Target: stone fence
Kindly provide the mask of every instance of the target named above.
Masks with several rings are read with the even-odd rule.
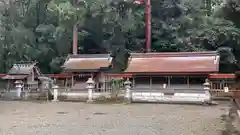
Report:
[[[118,98],[122,99],[126,102],[130,103],[135,102],[154,102],[179,103],[199,103],[203,104],[212,102],[211,101],[211,96],[209,92],[210,88],[208,87],[210,86],[208,82],[204,83],[204,89],[200,90],[189,89],[187,90],[172,90],[168,89],[156,90],[133,90],[131,87],[132,82],[127,79],[124,83],[125,87],[125,90],[119,91],[120,92],[116,95],[112,95],[114,94],[110,92],[96,92],[95,89],[95,83],[92,78],[89,78],[87,82],[86,83],[86,88],[87,89],[74,91],[75,90],[65,90],[67,89],[62,90],[57,86],[53,86],[53,88],[49,90],[50,89],[46,90],[42,93],[45,97],[45,99],[50,99],[53,101],[64,101],[68,100],[72,101],[76,100],[77,101],[86,101],[87,103],[91,103],[102,98],[106,100],[112,98]],[[24,97],[21,93],[22,86],[20,82],[16,85],[15,95],[14,98],[19,99],[23,98],[23,96],[25,100],[34,95],[33,93],[24,93]]]
[[[212,102],[211,101],[211,96],[209,92],[209,84],[208,82],[204,83],[204,89],[200,90],[189,89],[187,90],[169,90],[165,89],[159,90],[132,90],[131,86],[131,82],[127,79],[124,83],[125,87],[124,91],[119,92],[118,97],[122,98],[126,102],[130,103],[135,102],[153,102],[180,103],[199,103],[203,104]],[[62,99],[58,97],[60,97],[64,95],[67,97],[71,97],[72,99],[75,95],[76,99],[78,97],[84,97],[84,99],[88,102],[86,103],[91,103],[98,99],[102,97],[108,99],[112,97],[111,93],[107,92],[94,92],[95,88],[95,82],[91,79],[93,78],[89,78],[86,84],[87,91],[79,93],[73,93],[69,92],[63,93],[65,92],[59,92],[57,87],[54,87],[54,96],[53,101],[58,101]],[[60,96],[57,95],[62,95]]]

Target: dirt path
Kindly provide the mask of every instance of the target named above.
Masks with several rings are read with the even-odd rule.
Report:
[[[0,101],[0,134],[7,135],[231,135],[235,133],[240,134],[234,126],[237,120],[234,115],[234,108],[230,103],[223,102],[216,106],[208,106],[182,105],[156,104],[139,104],[123,105],[119,104],[111,105],[95,104],[73,103],[68,102],[48,103],[13,102]],[[229,117],[229,110],[231,115]]]

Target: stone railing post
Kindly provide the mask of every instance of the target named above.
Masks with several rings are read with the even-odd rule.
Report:
[[[131,103],[132,99],[131,85],[131,80],[130,82],[128,78],[124,83],[126,91],[125,94],[125,100],[129,103]]]
[[[53,100],[51,101],[59,101],[58,98],[58,88],[60,88],[56,85],[55,85],[51,88],[53,88]]]
[[[19,99],[21,98],[21,95],[23,86],[23,82],[20,80],[19,80],[15,81],[15,83],[16,87],[15,85],[16,89],[16,98]]]
[[[93,101],[93,90],[95,86],[95,83],[93,79],[91,78],[90,77],[86,83],[87,85],[86,89],[87,87],[88,91],[88,98],[87,103],[92,103]]]

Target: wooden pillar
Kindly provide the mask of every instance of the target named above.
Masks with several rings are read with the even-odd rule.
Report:
[[[65,81],[64,86],[67,87],[68,82],[68,78],[65,78]]]
[[[71,83],[71,87],[75,86],[74,85],[74,74],[72,74]]]
[[[132,83],[133,87],[132,85],[133,89],[135,86],[135,77],[131,77],[133,78],[133,85]]]
[[[103,85],[103,91],[106,91],[106,86],[107,78],[108,77],[104,76]]]
[[[211,80],[210,83],[210,89],[213,89],[213,84]]]
[[[7,82],[7,91],[10,91],[10,86],[11,80],[7,80],[8,84]]]
[[[150,89],[152,89],[152,77],[150,77]]]
[[[170,87],[171,81],[170,83],[170,78],[172,77],[168,76],[167,78],[168,82],[168,86],[166,87]]]

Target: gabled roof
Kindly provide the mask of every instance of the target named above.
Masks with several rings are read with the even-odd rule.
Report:
[[[131,57],[129,62],[128,67],[125,72],[130,73],[157,73],[168,74],[173,73],[171,74],[182,73],[214,73],[219,71],[219,55],[214,51],[210,51],[208,52],[178,52],[164,53],[166,52],[160,53],[135,53],[131,54]]]
[[[102,68],[107,68],[109,67],[111,63],[109,54],[81,54],[77,55],[69,55],[66,60],[63,66],[62,66],[65,72],[76,72],[80,71],[81,72],[96,71],[100,70]]]
[[[36,66],[37,62],[18,62],[20,63],[13,64],[12,68],[11,68],[7,74],[8,75],[3,76],[2,79],[23,79],[27,77]],[[37,70],[38,74],[42,74],[38,71]]]
[[[14,64],[13,64],[12,68],[9,70],[8,75],[29,75],[37,63],[38,62],[22,62]]]

